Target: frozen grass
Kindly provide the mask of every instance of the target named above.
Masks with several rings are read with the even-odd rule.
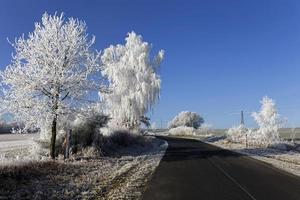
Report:
[[[192,136],[196,135],[196,129],[195,129],[191,127],[181,126],[179,126],[175,128],[172,128],[168,131],[169,135],[174,136]]]
[[[109,155],[108,153],[104,156],[97,155],[98,150],[92,147],[83,149],[75,155],[65,162],[61,158],[54,162],[49,160],[41,161],[29,161],[16,164],[4,165],[0,166],[0,199],[4,198],[15,199],[136,199],[140,198],[146,183],[161,159],[167,146],[163,141],[148,136],[143,142],[144,145],[129,140],[126,146],[120,144],[118,149],[115,149],[114,153]],[[113,140],[121,141],[129,139],[120,138],[115,136]]]
[[[169,129],[169,130],[166,134],[165,132],[162,134],[173,136],[196,136],[194,137],[201,136],[208,136],[212,135],[208,132],[211,132],[206,128],[201,128],[201,127],[197,129],[190,127],[183,126],[179,126],[179,127]]]

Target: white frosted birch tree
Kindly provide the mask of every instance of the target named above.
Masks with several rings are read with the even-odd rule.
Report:
[[[99,69],[100,63],[100,53],[90,51],[96,37],[88,38],[87,29],[85,22],[72,18],[64,19],[63,14],[50,16],[46,12],[42,17],[42,21],[35,24],[35,28],[33,32],[29,34],[27,38],[23,36],[16,39],[12,45],[15,50],[11,64],[1,73],[1,78],[2,90],[4,97],[3,101],[4,105],[3,107],[5,112],[13,113],[16,119],[25,124],[25,129],[36,128],[40,129],[45,128],[51,130],[50,154],[51,158],[55,158],[55,143],[58,123],[66,116],[70,114],[74,110],[85,104],[85,101],[91,89],[99,88],[99,83],[94,79],[89,78]]]
[[[111,46],[104,50],[104,52],[101,58],[103,66],[102,74],[109,79],[109,86],[111,93],[103,95],[103,98],[107,105],[108,112],[112,118],[112,123],[116,126],[126,128],[137,128],[140,124],[140,118],[144,116],[149,109],[155,104],[159,97],[161,85],[161,80],[158,74],[158,69],[165,53],[161,49],[158,54],[152,59],[150,55],[151,49],[151,45],[142,40],[142,36],[138,35],[134,32],[132,32],[127,35],[125,45],[119,44],[115,46]]]

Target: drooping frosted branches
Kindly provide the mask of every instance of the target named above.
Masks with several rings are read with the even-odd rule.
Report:
[[[63,17],[64,14],[51,16],[45,13],[40,23],[35,23],[35,30],[29,34],[27,38],[23,36],[15,40],[12,45],[15,50],[12,62],[1,74],[1,82],[4,95],[5,112],[13,113],[17,120],[24,122],[26,128],[48,128],[54,125],[54,119],[56,120],[63,115],[67,115],[73,110],[77,108],[84,103],[89,90],[99,88],[99,84],[89,78],[91,74],[95,73],[99,68],[100,54],[91,52],[91,47],[95,41],[95,37],[89,38],[86,30],[87,28],[85,23],[77,19],[70,18],[66,21]]]
[[[141,36],[131,31],[127,36],[125,45],[121,45],[111,46],[105,50],[101,58],[103,65],[103,69],[102,73],[109,81],[111,93],[102,95],[104,100],[108,106],[109,113],[117,125],[129,128],[137,127],[139,124],[139,120],[155,103],[159,97],[159,94],[161,86],[161,81],[158,75],[157,70],[164,56],[164,51],[160,50],[158,54],[152,59],[150,57],[151,45],[143,41]]]

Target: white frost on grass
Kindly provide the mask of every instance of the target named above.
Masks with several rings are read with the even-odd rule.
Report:
[[[33,140],[29,139],[25,140],[13,141],[0,141],[0,153],[5,152],[11,150],[19,149],[28,147],[29,146],[30,146],[34,143]]]
[[[114,188],[106,195],[110,199],[140,199],[142,194],[143,190],[137,188],[143,188],[160,162],[168,146],[166,142],[161,145],[157,146],[149,153],[139,157],[137,157],[130,163],[121,167],[119,170],[115,171],[115,173],[111,174],[110,180],[113,180],[109,184],[111,188],[114,182],[119,182],[119,186]]]
[[[192,127],[183,126],[179,126],[175,128],[172,128],[168,131],[169,135],[174,136],[193,136],[197,134],[196,129],[195,129]]]
[[[9,165],[13,163],[16,164],[20,164],[23,162],[30,162],[38,159],[33,156],[33,151],[36,144],[34,140],[40,135],[36,134],[1,134],[0,137],[0,166],[7,165]]]
[[[33,162],[26,164],[6,167],[0,166],[0,194],[9,197],[9,199],[102,199],[140,199],[145,186],[155,169],[158,165],[168,145],[159,139],[152,139],[152,145],[144,147],[131,147],[119,149],[116,156],[95,157],[90,157],[90,150],[83,152],[87,157],[84,156],[74,157],[65,162],[60,159],[54,162],[50,161],[42,162]],[[18,182],[21,176],[26,181]],[[14,187],[18,183],[18,188]]]
[[[164,133],[165,135],[176,136],[205,136],[207,137],[212,135],[208,132],[210,132],[211,128],[209,125],[204,125],[206,126],[200,127],[197,129],[196,129],[192,127],[182,126],[177,126],[179,127],[169,129],[168,131]]]
[[[204,141],[222,148],[232,150],[242,154],[244,154],[256,159],[263,161],[272,165],[278,168],[293,174],[300,176],[300,152],[294,151],[286,151],[278,149],[272,148],[259,147],[251,146],[247,148],[246,149],[245,143],[235,143],[223,138],[224,139],[210,137],[206,139],[204,139]]]

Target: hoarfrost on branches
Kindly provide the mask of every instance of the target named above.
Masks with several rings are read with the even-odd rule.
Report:
[[[140,124],[140,119],[145,116],[146,112],[155,104],[159,97],[161,85],[161,80],[158,74],[158,69],[165,53],[162,49],[152,60],[150,56],[151,45],[142,40],[142,36],[138,35],[134,32],[132,32],[127,35],[125,45],[119,44],[115,46],[111,46],[106,49],[101,57],[103,68],[102,75],[109,79],[109,88],[111,92],[102,96],[104,101],[107,105],[108,114],[112,117],[111,126],[126,128],[137,128]]]
[[[169,122],[169,128],[173,128],[177,127],[182,126],[192,127],[196,129],[200,127],[203,122],[204,124],[204,119],[198,114],[194,112],[184,111],[182,111],[176,116],[175,117],[172,121]]]
[[[246,134],[250,133],[247,131],[249,131],[245,126],[244,124],[240,124],[239,126],[234,126],[230,128],[226,131],[226,134],[229,140],[230,139],[231,141],[238,142],[244,142],[246,138]]]
[[[172,128],[168,131],[169,135],[174,136],[196,136],[197,134],[197,130],[192,127],[183,126],[180,126]]]
[[[95,53],[90,50],[95,41],[95,37],[89,39],[86,24],[80,20],[71,18],[65,21],[63,14],[51,16],[45,13],[40,23],[35,23],[35,27],[34,32],[30,33],[27,38],[23,36],[15,40],[12,45],[15,51],[12,62],[1,74],[2,91],[4,95],[3,104],[4,112],[13,113],[16,119],[23,122],[26,129],[40,129],[45,132],[52,129],[51,143],[55,143],[56,131],[58,124],[62,118],[67,116],[75,109],[85,104],[89,90],[99,88],[99,84],[96,79],[90,79],[91,75],[97,72],[100,67],[100,53]],[[51,152],[51,156],[54,157],[54,152]]]
[[[276,143],[280,141],[278,129],[282,126],[282,122],[279,115],[274,100],[268,97],[264,97],[260,102],[262,104],[260,112],[255,112],[251,114],[258,125],[258,129],[248,129],[242,124],[238,126],[231,127],[226,133],[229,140],[236,142],[247,142],[253,145],[268,145]]]
[[[279,117],[279,116],[275,102],[270,98],[266,96],[259,102],[263,105],[261,105],[261,109],[259,113],[254,112],[252,115],[257,123],[259,127],[259,128],[255,133],[256,137],[263,140],[263,141],[268,143],[271,142],[275,142],[279,140],[279,136],[278,129],[281,127],[282,123]]]

